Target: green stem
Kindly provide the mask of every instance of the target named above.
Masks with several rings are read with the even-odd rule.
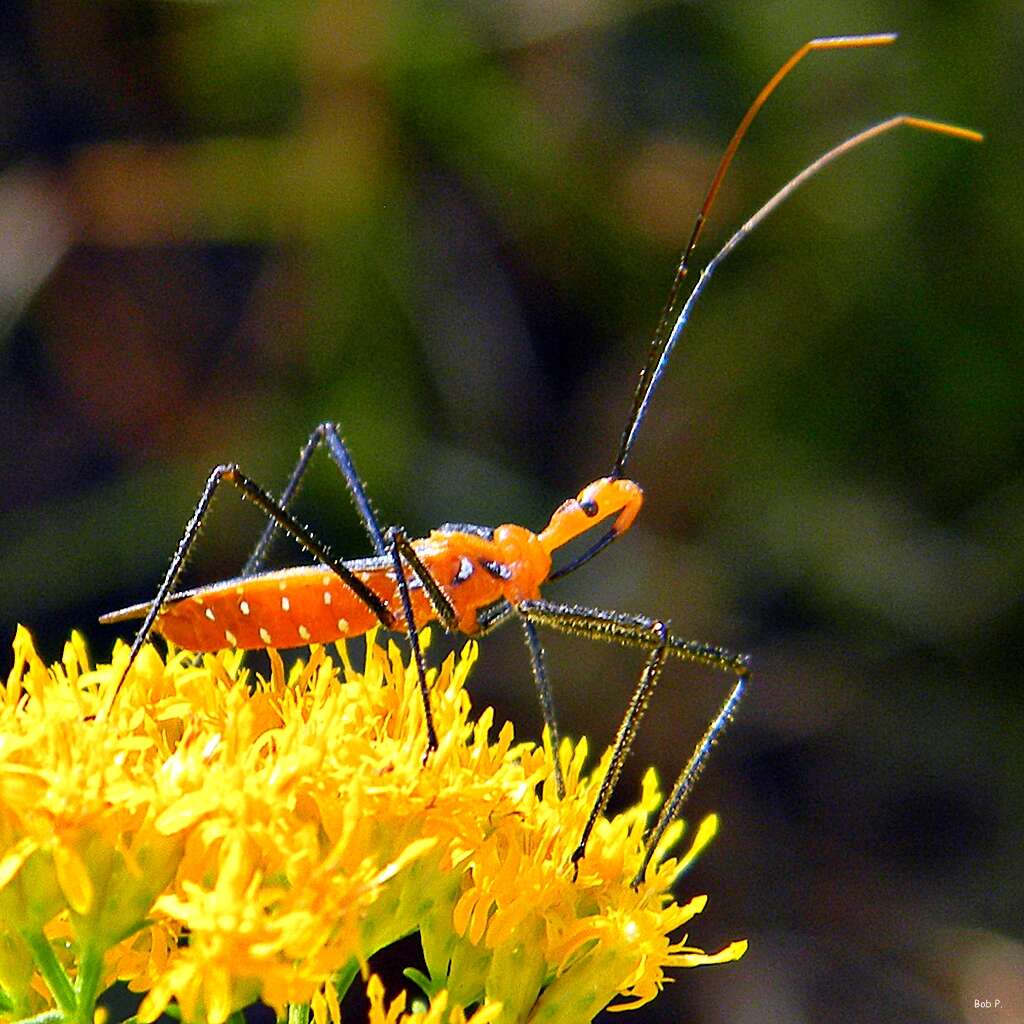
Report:
[[[15,1024],[60,1024],[65,1020],[65,1016],[61,1010],[51,1009],[32,1016],[19,1019]]]
[[[333,979],[339,1002],[344,998],[353,980],[359,972],[359,965],[357,959],[353,958],[340,970],[336,973]]]
[[[102,974],[104,952],[91,945],[84,949],[79,961],[78,992],[78,1016],[79,1024],[92,1024],[95,1011],[95,1005]]]
[[[308,1024],[309,1020],[309,1003],[293,1003],[288,1005],[288,1024]]]
[[[23,931],[22,937],[30,948],[36,961],[39,971],[50,990],[59,1009],[66,1019],[75,1019],[77,1015],[77,1001],[74,989],[63,968],[59,962],[50,944],[41,931]]]

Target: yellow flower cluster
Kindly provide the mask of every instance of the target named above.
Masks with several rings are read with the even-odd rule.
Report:
[[[568,794],[557,799],[550,749],[514,742],[509,723],[492,739],[492,711],[473,719],[464,681],[476,655],[473,643],[431,675],[432,705],[441,746],[424,763],[425,731],[415,669],[370,637],[363,667],[317,647],[288,673],[273,650],[269,679],[252,676],[237,652],[202,658],[144,648],[114,701],[128,649],[118,646],[111,664],[92,667],[80,637],[72,637],[59,664],[46,667],[25,630],[18,630],[14,668],[0,697],[0,1020],[16,1020],[55,1005],[65,1020],[91,1024],[97,995],[118,978],[146,993],[138,1017],[151,1022],[174,1000],[184,1020],[220,1024],[258,998],[292,1020],[339,1021],[339,999],[358,972],[366,977],[372,1023],[585,1022],[620,995],[629,1009],[655,997],[669,968],[737,959],[745,942],[709,956],[670,936],[705,905],[705,896],[679,905],[669,889],[686,862],[714,831],[713,819],[701,828],[691,854],[681,861],[667,856],[682,827],[673,827],[637,889],[629,885],[643,857],[643,827],[661,799],[649,774],[640,804],[617,817],[599,820],[575,879],[569,859],[596,794],[604,765],[584,777],[585,742],[560,749]],[[412,1013],[401,999],[388,1004],[368,965],[373,953],[416,931],[421,937],[427,974],[415,974],[430,1004]]]

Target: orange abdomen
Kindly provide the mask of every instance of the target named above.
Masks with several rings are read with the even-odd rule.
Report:
[[[168,605],[154,626],[165,638],[188,650],[211,651],[229,647],[248,649],[267,647],[288,648],[314,643],[326,643],[363,634],[379,622],[374,614],[333,572],[321,566],[297,568],[219,584],[184,597]],[[396,629],[404,629],[404,617],[395,581],[386,570],[380,569],[358,574],[385,602],[396,618]],[[421,625],[437,617],[421,589],[411,590],[415,623]]]
[[[312,643],[324,643],[364,633],[376,623],[375,615],[334,573],[322,567],[313,566],[262,575],[243,580],[230,581],[194,593],[168,605],[154,625],[165,638],[186,649],[198,651],[211,651],[229,647],[249,649],[269,646],[287,648]]]
[[[335,573],[321,565],[292,568],[229,581],[192,591],[170,602],[156,621],[155,629],[167,639],[185,649],[202,652],[231,647],[251,649],[269,646],[283,648],[330,642],[361,635],[378,623],[376,616]],[[443,536],[415,542],[416,550],[457,611],[460,629],[468,634],[476,630],[476,609],[501,597],[500,582],[482,570],[465,573],[466,556]],[[405,630],[405,619],[393,571],[385,561],[376,559],[348,565],[385,602],[395,619],[395,630]],[[422,626],[438,617],[417,580],[409,579],[415,625]]]

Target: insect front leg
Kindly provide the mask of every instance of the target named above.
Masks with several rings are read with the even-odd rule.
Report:
[[[520,612],[519,607],[502,600],[478,612],[478,627],[477,636],[484,636],[500,626],[516,614],[522,626],[527,647],[530,654],[531,667],[545,725],[552,745],[554,774],[557,794],[560,800],[565,798],[565,782],[559,754],[561,737],[554,706],[553,694],[545,664],[543,649],[532,621]]]
[[[288,482],[276,502],[281,509],[287,509],[296,495],[315,451],[322,445],[326,447],[331,459],[342,473],[348,490],[377,555],[385,554],[384,538],[360,477],[336,423],[327,421],[322,423],[313,431],[300,453],[298,461]],[[255,547],[243,567],[241,576],[249,576],[254,574],[262,568],[270,548],[280,529],[279,525],[272,517],[268,522]]]
[[[587,842],[598,817],[604,812],[666,659],[670,655],[732,674],[737,678],[735,684],[677,779],[656,823],[647,836],[644,860],[633,882],[634,887],[640,884],[660,839],[681,808],[706,762],[710,750],[735,710],[749,677],[748,659],[742,655],[735,655],[718,646],[678,638],[670,633],[665,623],[648,617],[598,609],[558,604],[545,601],[526,601],[517,606],[519,613],[528,621],[567,633],[644,649],[650,652],[614,741],[609,765],[579,842],[571,857],[575,869],[585,854]]]
[[[662,808],[657,821],[646,837],[644,859],[632,881],[633,888],[638,888],[643,880],[650,862],[664,833],[678,814],[703,768],[711,749],[722,731],[731,718],[742,696],[749,673],[742,673],[716,715],[709,724],[704,735],[695,748],[690,759],[680,772],[670,794]]]

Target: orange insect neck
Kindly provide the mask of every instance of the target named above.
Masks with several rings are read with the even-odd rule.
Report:
[[[548,554],[570,542],[610,516],[616,517],[610,529],[617,536],[629,528],[638,514],[643,502],[643,493],[639,485],[631,481],[613,477],[606,477],[593,482],[583,489],[576,498],[566,501],[554,512],[547,527],[538,535],[542,546]]]

